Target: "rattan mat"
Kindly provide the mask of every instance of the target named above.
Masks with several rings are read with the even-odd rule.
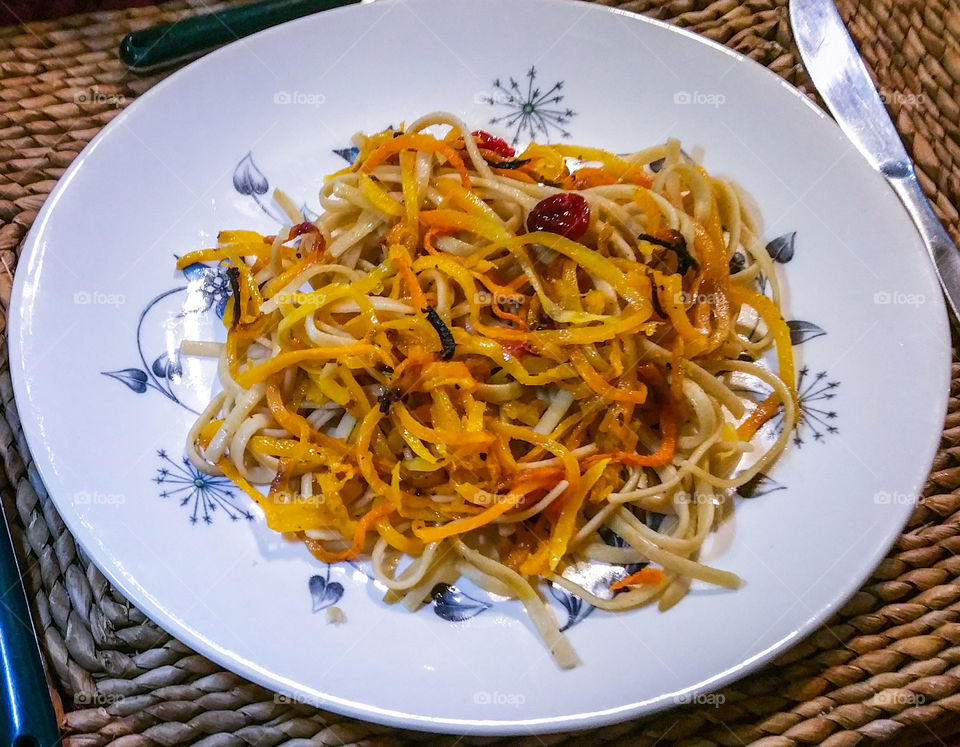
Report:
[[[960,437],[960,364],[954,363],[951,399],[941,445],[921,501],[897,544],[872,577],[828,624],[759,672],[723,690],[723,704],[672,710],[654,717],[577,734],[510,739],[466,739],[464,743],[581,744],[675,744],[854,745],[884,739],[901,744],[921,744],[960,729]],[[219,667],[161,631],[114,589],[76,547],[38,479],[24,441],[12,397],[4,334],[0,330],[0,456],[0,491],[9,515],[20,519],[14,531],[48,665],[63,705],[64,743],[72,746],[245,745],[455,743],[456,739],[375,726],[289,702]],[[139,78],[126,72],[115,55],[119,40],[127,31],[225,4],[178,0],[153,8],[97,13],[0,30],[0,301],[5,311],[21,242],[49,191],[78,152],[120,109],[158,81],[159,76]],[[919,168],[921,183],[955,237],[960,237],[957,207],[960,196],[960,3],[937,0],[841,0],[840,6]],[[785,0],[674,0],[664,3],[642,0],[626,3],[606,2],[687,27],[742,52],[809,92],[810,87],[791,40]]]

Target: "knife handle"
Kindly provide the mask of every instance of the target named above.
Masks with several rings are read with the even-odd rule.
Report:
[[[908,163],[908,171],[895,174],[885,172],[888,181],[906,208],[917,229],[930,256],[938,270],[939,278],[955,320],[960,319],[960,310],[957,306],[957,302],[960,297],[960,253],[934,212],[920,186],[912,166]]]
[[[0,745],[37,745],[41,747],[60,745],[61,738],[41,657],[37,638],[8,528],[3,519],[3,510],[0,506],[0,675]]]
[[[134,72],[146,72],[191,59],[222,45],[266,28],[316,12],[355,3],[360,0],[265,0],[202,15],[186,18],[177,22],[157,25],[128,34],[121,42],[119,55],[122,61]]]

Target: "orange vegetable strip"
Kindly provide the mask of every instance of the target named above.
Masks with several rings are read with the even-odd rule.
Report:
[[[776,414],[782,404],[779,398],[776,394],[771,394],[761,403],[752,412],[737,428],[737,435],[742,440],[750,440],[755,434],[760,427]]]
[[[428,306],[428,302],[418,281],[400,247],[395,245],[390,248],[388,255],[397,268],[398,273],[406,286],[412,300],[418,309],[422,309]]]
[[[452,229],[448,229],[434,226],[429,229],[424,236],[423,241],[423,246],[427,253],[432,254],[438,254],[439,250],[434,245],[435,238],[442,236],[449,235],[455,231]]]
[[[373,507],[358,520],[351,546],[339,552],[330,552],[323,548],[317,541],[308,539],[306,542],[312,554],[323,562],[332,563],[355,558],[363,549],[366,542],[366,537],[371,528],[381,519],[394,511],[395,507],[389,502],[384,502]]]
[[[442,155],[460,175],[462,185],[466,188],[471,188],[471,181],[466,167],[463,161],[456,152],[447,144],[431,136],[414,133],[401,135],[385,142],[375,149],[364,162],[361,168],[366,173],[370,173],[376,166],[405,149],[434,152]]]
[[[737,284],[731,284],[729,291],[730,300],[736,303],[748,305],[755,309],[768,327],[776,346],[779,374],[780,379],[784,382],[796,406],[797,401],[796,382],[792,344],[790,337],[790,329],[776,304],[769,298],[758,292]]]
[[[504,500],[498,500],[478,514],[449,522],[440,526],[432,527],[413,527],[414,534],[423,542],[435,542],[448,537],[465,533],[477,529],[490,523],[498,517],[505,513],[516,505],[515,501],[507,496],[503,496]]]
[[[570,352],[570,360],[578,374],[592,391],[600,396],[613,401],[640,404],[646,403],[647,391],[645,384],[639,383],[637,389],[632,390],[622,389],[611,385],[593,368],[579,349],[575,349]]]
[[[561,511],[549,542],[548,566],[550,570],[555,570],[560,561],[566,553],[568,544],[576,530],[576,519],[590,490],[601,476],[609,460],[601,460],[591,467],[584,475],[579,488],[576,493],[563,502]]]
[[[663,438],[659,447],[654,453],[648,456],[619,451],[605,454],[600,453],[591,455],[584,460],[583,465],[589,465],[600,459],[607,459],[622,464],[633,466],[661,466],[670,462],[675,454],[677,431],[677,422],[671,405],[665,404],[661,411],[660,427],[663,434]]]
[[[278,385],[274,380],[267,384],[266,393],[267,403],[273,417],[279,425],[292,434],[299,433],[300,443],[298,447],[307,447],[311,441],[321,444],[341,454],[346,453],[347,448],[341,440],[333,438],[313,428],[305,418],[287,408],[284,402]],[[306,453],[306,448],[301,449],[295,447],[294,453]]]
[[[656,201],[648,190],[644,189],[638,189],[634,199],[643,211],[646,219],[645,232],[651,235],[655,235],[661,230],[662,224],[662,213]]]
[[[614,591],[634,585],[649,585],[662,583],[665,579],[665,574],[658,568],[646,567],[610,585],[610,591]]]
[[[357,356],[369,354],[377,351],[376,347],[368,343],[357,343],[339,346],[319,347],[283,353],[278,355],[261,364],[252,367],[235,376],[236,383],[241,387],[246,389],[278,372],[291,366],[303,363],[313,363],[331,360],[342,360],[349,356]]]
[[[413,556],[418,556],[424,551],[424,545],[420,540],[406,536],[393,527],[393,526],[385,516],[378,520],[374,526],[379,535],[391,546],[403,553]]]

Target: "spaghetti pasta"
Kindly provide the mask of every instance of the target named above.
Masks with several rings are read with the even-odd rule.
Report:
[[[405,129],[358,137],[359,156],[353,166],[327,178],[319,195],[324,212],[312,223],[298,215],[274,237],[243,231],[223,232],[217,246],[185,256],[178,263],[219,262],[230,268],[233,296],[225,312],[226,344],[185,344],[184,353],[218,355],[222,388],[188,434],[187,454],[197,469],[229,477],[260,504],[272,529],[297,534],[317,558],[328,563],[368,555],[388,600],[419,607],[434,584],[466,576],[483,588],[520,599],[561,667],[578,661],[540,594],[541,582],[554,583],[596,606],[619,611],[658,601],[662,609],[677,603],[693,580],[735,589],[740,578],[699,561],[702,542],[731,506],[730,491],[751,479],[781,454],[797,416],[790,335],[778,306],[781,294],[756,226],[735,185],[710,176],[685,156],[675,141],[622,157],[594,148],[532,144],[520,155],[502,141],[441,112],[421,118]],[[608,581],[588,587],[572,571],[583,562],[610,564]],[[758,405],[732,385],[730,375],[758,379],[771,393]],[[771,440],[752,437],[777,412],[783,421]],[[775,347],[778,376],[759,357]],[[647,566],[629,574],[623,564]]]

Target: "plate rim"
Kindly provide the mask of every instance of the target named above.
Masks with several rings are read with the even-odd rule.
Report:
[[[644,700],[595,711],[530,719],[475,719],[442,717],[406,713],[317,692],[267,670],[233,652],[227,652],[156,603],[148,592],[116,572],[114,566],[102,565],[81,540],[74,525],[57,508],[57,513],[89,561],[140,610],[164,631],[223,668],[278,693],[342,715],[392,727],[439,733],[490,736],[509,736],[536,733],[554,733],[606,726],[677,707],[676,697],[715,691],[752,673],[823,625],[871,576],[903,530],[917,501],[897,505],[901,515],[870,554],[862,554],[864,570],[838,584],[832,598],[774,645],[690,687]],[[143,93],[98,132],[71,163],[49,194],[22,244],[9,305],[8,359],[17,413],[25,402],[31,415],[37,412],[27,391],[22,350],[24,288],[31,273],[47,223],[77,172],[103,141],[124,125],[127,119],[165,90],[243,45],[247,40],[269,35],[287,33],[287,29],[319,15],[366,13],[364,6],[418,4],[419,0],[374,0],[324,10],[274,26],[235,41],[185,65]],[[832,118],[799,89],[757,61],[693,31],[622,8],[605,6],[583,0],[522,0],[532,5],[580,6],[585,12],[609,13],[693,40],[742,64],[746,62],[807,107],[827,127],[835,130],[876,179],[884,178],[870,166]],[[935,301],[941,338],[939,377],[943,403],[941,421],[947,412],[950,384],[949,367],[951,351],[946,304],[939,292]],[[21,428],[45,493],[56,509],[57,504],[43,477],[53,469],[47,459],[39,460],[33,447],[42,443],[34,418],[19,418]],[[941,429],[928,436],[924,473],[928,473],[940,443]],[[939,289],[932,264],[924,262],[921,272]],[[910,493],[919,497],[925,478],[921,476]],[[904,220],[910,220],[905,208],[896,200]]]

